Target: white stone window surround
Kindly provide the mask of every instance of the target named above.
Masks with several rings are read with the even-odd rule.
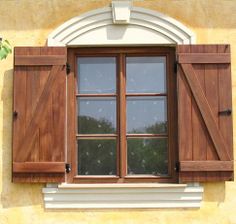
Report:
[[[196,40],[195,35],[185,26],[176,20],[158,12],[138,7],[133,7],[130,0],[113,0],[111,7],[94,10],[79,16],[71,19],[60,26],[51,33],[48,38],[48,46],[88,47],[105,46],[173,46],[179,44],[194,44]],[[130,184],[70,184],[65,183],[61,184],[47,184],[43,191],[45,208],[52,209],[75,209],[96,208],[100,209],[109,208],[199,208],[203,197],[203,187],[197,183],[191,184],[160,184],[156,183]]]
[[[130,5],[129,1],[123,1],[123,12],[121,9],[116,11],[122,13],[120,17],[116,17],[117,13],[114,12],[116,7],[114,3],[120,1],[114,1],[113,6],[94,10],[79,16],[73,18],[61,25],[50,34],[48,38],[48,46],[67,46],[71,47],[100,46],[123,46],[157,45],[165,45],[188,44],[194,44],[196,39],[194,34],[189,29],[179,22],[174,19],[155,11],[138,7],[134,7]],[[127,2],[127,8],[124,7],[124,2]]]

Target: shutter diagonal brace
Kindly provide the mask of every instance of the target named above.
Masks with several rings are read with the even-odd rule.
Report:
[[[21,141],[19,145],[18,144],[19,150],[17,151],[19,151],[18,155],[17,155],[20,160],[25,161],[29,155],[30,153],[30,149],[32,148],[24,146],[27,145],[25,144],[29,145],[31,144],[33,140],[32,136],[35,125],[37,125],[37,124],[41,117],[45,108],[44,107],[45,103],[44,105],[45,100],[48,100],[48,95],[55,81],[57,76],[60,71],[58,70],[63,67],[61,66],[55,65],[57,66],[52,66],[52,69],[49,75],[49,77],[45,86],[40,96],[33,114],[32,117],[33,119],[29,123],[27,130],[24,137]],[[24,150],[21,149],[24,148]]]
[[[209,134],[215,147],[217,153],[221,161],[227,161],[231,160],[231,159],[226,148],[226,145],[224,140],[220,132],[219,131],[212,112],[208,102],[206,98],[199,82],[193,68],[191,64],[180,64],[188,84],[191,90],[200,112],[205,123]]]

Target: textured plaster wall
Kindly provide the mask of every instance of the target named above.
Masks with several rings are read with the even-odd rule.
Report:
[[[77,223],[81,224],[88,223],[123,223],[121,224],[144,223],[181,223],[236,224],[236,182],[204,184],[205,191],[204,196],[204,200],[200,209],[175,209],[129,210],[125,209],[121,210],[91,210],[57,211],[45,210],[41,194],[42,185],[18,184],[11,183],[11,142],[12,134],[12,84],[13,58],[11,54],[6,60],[0,62],[0,224],[21,224],[42,223],[46,224],[50,223]],[[44,45],[48,34],[58,26],[70,18],[93,9],[106,6],[110,4],[110,0],[0,0],[0,36],[9,39],[13,46],[20,45],[30,46]],[[227,43],[231,44],[232,57],[232,71],[233,101],[236,102],[236,0],[134,0],[134,5],[147,8],[161,12],[182,22],[196,34],[198,43]],[[234,114],[234,131],[236,134],[236,103],[235,102],[233,108]],[[236,137],[234,137],[234,146],[236,142]]]

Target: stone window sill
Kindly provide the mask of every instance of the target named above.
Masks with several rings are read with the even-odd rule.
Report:
[[[203,187],[197,183],[193,184],[159,184],[155,183],[147,184],[68,184],[64,183],[59,185],[51,184],[47,184],[43,191],[45,206],[45,208],[52,209],[86,209],[90,208],[92,209],[127,208],[200,208],[203,195]]]

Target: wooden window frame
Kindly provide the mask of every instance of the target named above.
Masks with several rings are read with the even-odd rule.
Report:
[[[176,75],[174,71],[175,55],[175,47],[120,47],[90,48],[68,48],[68,62],[70,65],[71,70],[67,78],[67,163],[71,164],[71,172],[67,173],[66,177],[67,183],[138,183],[149,182],[170,183],[174,183],[178,182],[178,175],[175,168],[176,161],[178,160],[177,139],[177,94]],[[125,130],[126,117],[122,115],[121,119],[119,118],[120,114],[126,107],[126,101],[125,99],[127,95],[136,95],[134,94],[125,94],[125,74],[123,73],[125,70],[125,56],[162,56],[166,57],[167,98],[168,134],[168,164],[169,176],[136,175],[130,176],[126,176],[126,163],[127,159],[126,150],[126,139],[127,135]],[[112,56],[117,57],[118,64],[117,67],[117,94],[103,94],[103,96],[117,95],[117,106],[117,128],[117,171],[120,174],[116,176],[102,176],[98,175],[90,176],[77,176],[77,151],[76,142],[77,138],[76,133],[77,128],[76,115],[76,110],[77,104],[76,99],[78,95],[76,92],[77,80],[76,82],[77,66],[77,56]],[[111,136],[108,133],[107,137],[114,137],[116,134]],[[156,94],[140,94],[143,95],[158,95]],[[151,133],[148,137],[154,137]]]

